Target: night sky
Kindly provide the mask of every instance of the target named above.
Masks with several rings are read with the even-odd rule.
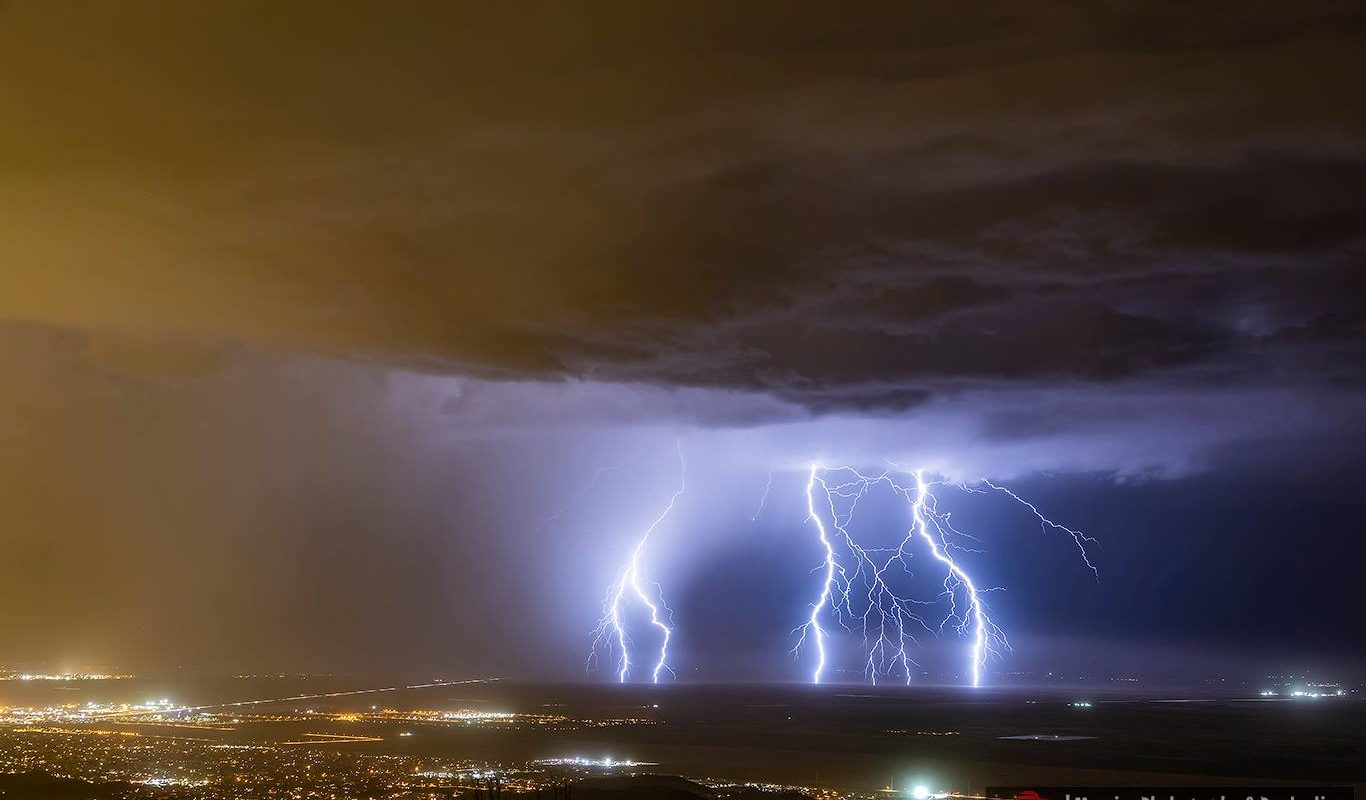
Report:
[[[944,502],[987,551],[970,557],[1017,652],[992,671],[1063,668],[1087,674],[1202,674],[1312,668],[1337,676],[1366,673],[1366,638],[1360,635],[1366,498],[1366,15],[1358,3],[890,3],[403,4],[0,0],[0,665],[29,669],[259,670],[580,679],[605,588],[678,481],[677,445],[688,459],[688,490],[651,545],[645,567],[674,604],[680,678],[798,680],[808,669],[786,652],[812,598],[820,556],[802,497],[808,462],[919,465],[951,480],[996,479],[1100,540],[1097,583],[1070,544],[1005,501],[945,491]],[[905,509],[871,503],[867,536],[899,539]]]

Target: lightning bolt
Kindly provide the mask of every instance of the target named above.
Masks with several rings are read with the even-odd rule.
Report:
[[[822,568],[826,577],[806,623],[796,630],[801,634],[792,652],[797,655],[809,635],[816,642],[817,664],[811,680],[818,684],[822,679],[827,659],[826,645],[829,634],[819,621],[827,605],[836,624],[849,631],[861,631],[867,656],[863,671],[874,685],[880,676],[898,673],[909,684],[914,666],[919,666],[909,654],[917,643],[915,631],[935,632],[920,615],[918,608],[936,603],[905,595],[890,585],[888,573],[895,563],[909,573],[907,538],[895,548],[864,548],[848,530],[858,503],[873,486],[883,483],[904,492],[887,473],[869,476],[849,467],[826,469],[813,463],[808,474],[807,491],[808,519],[815,524],[826,555]],[[841,562],[835,544],[854,559],[851,566]],[[825,502],[818,504],[816,498],[818,486]]]
[[[631,671],[630,638],[624,616],[625,607],[634,599],[648,610],[649,624],[660,631],[661,643],[650,673],[652,683],[658,683],[662,672],[674,673],[667,665],[668,649],[673,633],[671,611],[663,599],[658,583],[652,583],[653,595],[646,591],[642,578],[641,559],[646,546],[655,530],[670,514],[686,487],[686,463],[680,440],[676,445],[680,466],[679,483],[665,508],[650,524],[637,541],[618,579],[609,587],[603,608],[603,614],[596,629],[588,664],[590,672],[596,666],[599,652],[616,653],[618,682],[625,683]]]
[[[950,604],[950,615],[943,624],[957,619],[957,629],[961,634],[971,627],[970,668],[972,685],[975,689],[981,685],[981,674],[995,641],[1008,650],[1009,645],[1000,629],[989,618],[977,587],[969,576],[948,553],[950,545],[946,532],[953,529],[948,524],[946,515],[937,513],[937,500],[930,492],[921,470],[915,470],[913,474],[916,487],[915,499],[912,504],[913,525],[908,537],[913,534],[918,535],[927,545],[932,556],[948,569],[943,585]],[[958,609],[958,595],[965,595],[967,607],[960,613]],[[930,525],[934,526],[937,536],[932,536],[929,531]]]
[[[1086,566],[1090,569],[1097,580],[1099,580],[1099,572],[1090,559],[1086,544],[1098,544],[1097,540],[1077,530],[1055,522],[1042,514],[1035,505],[1021,497],[1013,491],[1003,486],[995,484],[984,478],[980,478],[979,482],[990,488],[1008,496],[1029,510],[1039,522],[1041,527],[1045,532],[1050,529],[1061,531],[1069,535],[1076,545]],[[974,491],[973,487],[963,487],[968,491]]]
[[[771,469],[768,474],[767,481],[762,495],[759,502],[758,507],[755,512],[750,518],[752,522],[757,521],[764,511],[768,498],[772,488],[773,478],[773,472]]]
[[[793,649],[794,653],[799,652],[809,633],[814,640],[817,653],[817,662],[812,677],[812,683],[820,683],[825,668],[826,658],[825,640],[827,635],[820,623],[820,615],[826,604],[833,604],[836,590],[836,573],[839,569],[833,545],[824,524],[815,509],[814,487],[818,480],[817,476],[818,466],[813,464],[810,470],[806,490],[808,513],[808,520],[815,523],[825,553],[823,589],[816,601],[811,604],[811,611],[807,622],[798,629],[801,635]]]
[[[910,654],[917,643],[916,634],[919,629],[936,635],[951,630],[967,640],[967,669],[973,687],[980,686],[987,661],[1011,649],[1004,632],[992,619],[983,595],[999,587],[980,588],[953,553],[982,551],[963,542],[980,540],[954,527],[949,511],[940,511],[935,487],[950,485],[971,493],[986,492],[971,486],[928,480],[924,470],[899,468],[913,480],[904,484],[891,470],[866,475],[849,466],[827,467],[812,463],[806,485],[808,518],[815,526],[825,558],[813,571],[824,573],[821,588],[806,621],[793,632],[800,635],[791,652],[797,656],[808,641],[813,642],[817,660],[810,680],[821,683],[828,663],[829,632],[821,619],[831,620],[849,632],[861,633],[866,654],[864,673],[876,685],[880,676],[901,676],[909,685],[916,663]],[[859,502],[876,486],[884,486],[904,498],[910,508],[910,526],[895,548],[863,547],[849,530]],[[937,597],[924,600],[897,589],[890,574],[896,566],[907,578],[915,577],[908,560],[920,546],[943,575]],[[978,482],[1007,495],[1028,509],[1045,529],[1062,530],[1074,539],[1088,568],[1098,575],[1085,546],[1097,541],[1081,532],[1048,519],[1035,506],[1008,489],[982,479]],[[925,606],[941,606],[947,609],[937,626],[931,627],[920,614]]]
[[[542,521],[541,528],[557,520],[575,507],[582,500],[594,491],[607,474],[622,470],[633,463],[641,455],[638,448],[629,458],[619,463],[602,467],[596,470],[587,485],[577,491],[562,505]]]

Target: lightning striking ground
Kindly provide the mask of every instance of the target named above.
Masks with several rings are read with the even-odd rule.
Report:
[[[947,516],[937,513],[937,501],[929,491],[921,470],[913,472],[916,486],[915,498],[912,505],[913,525],[911,532],[919,536],[927,545],[932,556],[946,566],[947,572],[943,585],[951,606],[950,615],[941,624],[941,628],[953,619],[958,621],[957,630],[961,633],[971,627],[970,667],[972,687],[980,687],[981,674],[994,642],[998,642],[1008,650],[1009,644],[1001,630],[989,619],[978,590],[971,578],[948,553],[950,545],[946,532]],[[960,614],[957,599],[960,588],[967,602],[967,608]],[[934,524],[937,537],[930,535],[929,525]]]
[[[637,541],[619,577],[609,588],[590,654],[588,668],[593,669],[602,653],[609,657],[615,654],[617,682],[626,683],[633,667],[630,652],[632,642],[624,612],[634,597],[647,611],[650,625],[659,631],[661,642],[650,673],[651,683],[658,683],[662,672],[673,673],[667,664],[669,644],[673,634],[672,613],[662,596],[658,583],[653,583],[653,596],[646,590],[642,578],[641,558],[646,546],[655,530],[669,515],[686,488],[686,462],[680,441],[676,447],[680,464],[679,484],[663,511],[655,518]]]
[[[820,622],[820,614],[827,603],[833,603],[834,595],[837,586],[836,573],[839,568],[836,558],[834,548],[824,524],[815,509],[813,491],[817,478],[817,468],[813,463],[807,485],[807,497],[808,519],[815,523],[825,554],[823,568],[825,573],[821,594],[811,606],[811,612],[807,622],[799,628],[801,635],[793,650],[799,650],[809,634],[813,638],[817,652],[817,662],[812,677],[812,683],[819,683],[825,668],[826,656],[825,645],[826,633]]]
[[[821,588],[805,622],[794,631],[799,637],[791,652],[798,655],[809,640],[816,652],[812,683],[823,681],[829,659],[830,633],[822,619],[862,636],[865,655],[864,676],[874,684],[881,678],[899,678],[910,684],[915,660],[910,656],[920,632],[938,635],[950,630],[967,640],[967,670],[972,687],[981,686],[987,661],[1011,649],[1004,632],[992,619],[983,595],[999,587],[980,588],[954,553],[978,553],[977,538],[955,528],[948,511],[940,511],[934,487],[950,485],[974,494],[987,491],[972,486],[927,480],[924,470],[905,470],[914,482],[902,483],[891,470],[867,475],[849,466],[829,467],[811,464],[806,486],[808,519],[815,525],[825,559],[812,571],[824,573]],[[910,509],[910,526],[896,547],[864,547],[849,530],[859,502],[876,486],[884,486],[905,499]],[[943,576],[936,597],[916,597],[902,586],[914,575],[907,560],[923,547]],[[1033,513],[1043,527],[1067,532],[1077,545],[1088,568],[1098,576],[1085,545],[1097,541],[1078,530],[1053,522],[1015,492],[982,479],[978,482],[1010,497]],[[921,614],[931,607],[947,608],[937,625],[930,625]],[[891,571],[895,565],[905,576],[899,579]]]

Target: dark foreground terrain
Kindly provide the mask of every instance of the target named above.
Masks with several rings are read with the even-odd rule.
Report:
[[[562,735],[561,743],[573,751],[653,762],[673,773],[869,791],[921,777],[945,788],[980,789],[987,785],[1050,784],[1292,782],[1366,783],[1366,703],[1359,694],[1314,700],[1258,697],[1255,691],[1187,691],[1020,689],[996,690],[783,686],[539,687],[496,685],[480,690],[488,704],[548,705],[573,713],[646,714],[660,724]],[[507,736],[502,744],[510,751],[527,752],[545,746],[532,737]],[[1003,738],[1039,735],[1040,739]]]
[[[673,776],[641,775],[583,779],[571,782],[558,791],[526,792],[523,796],[557,800],[810,800],[809,796],[796,792],[742,787],[719,790]],[[165,800],[188,800],[197,796],[193,790],[173,789],[150,789],[123,782],[97,783],[53,776],[44,772],[0,774],[0,798],[19,800],[134,800],[138,798],[155,797]],[[359,800],[448,797],[464,800],[492,800],[503,793],[489,790],[461,790],[433,793],[380,791],[354,796]]]

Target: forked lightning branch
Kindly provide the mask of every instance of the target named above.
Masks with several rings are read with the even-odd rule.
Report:
[[[1029,512],[1044,531],[1064,534],[1072,540],[1086,569],[1100,576],[1088,550],[1097,540],[1078,530],[1053,521],[1013,490],[983,478],[971,483],[948,482],[921,469],[896,466],[868,474],[852,466],[811,463],[805,477],[805,519],[819,543],[820,560],[811,570],[816,581],[810,602],[793,632],[792,656],[806,662],[811,683],[827,681],[841,643],[858,643],[864,679],[874,684],[890,680],[910,684],[920,664],[915,659],[924,637],[961,640],[963,674],[970,686],[981,687],[988,662],[1009,652],[1010,644],[1002,628],[994,622],[986,595],[1000,591],[1000,587],[981,586],[964,563],[964,556],[984,553],[981,539],[956,527],[936,494],[943,491],[1003,495]],[[588,663],[589,670],[610,670],[617,682],[644,681],[658,683],[664,674],[672,675],[668,648],[674,634],[674,620],[657,579],[648,574],[645,555],[655,531],[674,510],[685,489],[686,462],[679,444],[679,481],[667,503],[636,540],[617,578],[607,592]],[[865,544],[853,531],[859,504],[875,491],[885,491],[905,502],[904,527],[896,530],[894,546]],[[931,566],[920,575],[910,568],[913,557]],[[760,505],[767,500],[773,480],[771,473]]]

